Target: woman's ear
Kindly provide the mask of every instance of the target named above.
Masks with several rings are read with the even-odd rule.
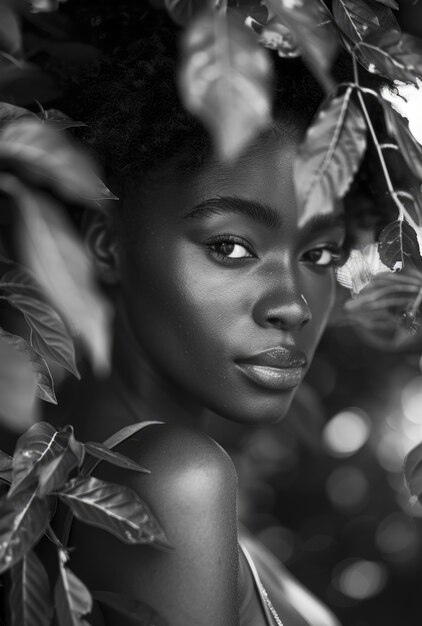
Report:
[[[93,260],[97,270],[100,279],[106,284],[113,285],[117,283],[119,278],[118,265],[118,255],[117,234],[111,216],[102,211],[87,210],[84,215],[82,221],[82,231],[85,243],[89,254]]]

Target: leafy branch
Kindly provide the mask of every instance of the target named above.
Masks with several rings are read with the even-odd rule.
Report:
[[[69,568],[70,553],[66,544],[59,539],[50,525],[57,498],[69,507],[71,514],[84,523],[101,528],[129,544],[149,544],[168,550],[170,546],[162,528],[142,499],[130,488],[101,480],[90,475],[94,466],[91,460],[104,461],[131,471],[144,473],[149,471],[132,460],[100,443],[92,442],[84,444],[76,440],[71,425],[58,431],[47,422],[37,422],[19,438],[12,458],[0,451],[0,477],[9,487],[7,492],[0,500],[0,574],[10,571],[12,582],[10,596],[11,626],[51,625],[54,612],[58,624],[83,624],[82,618],[92,610],[92,594],[80,579]],[[34,550],[44,533],[54,542],[59,563],[59,572],[54,591],[54,602],[45,568]],[[119,607],[126,614],[152,616],[152,610],[137,601],[119,596],[108,599],[106,592],[98,592],[100,601]],[[144,621],[145,626],[152,621]]]

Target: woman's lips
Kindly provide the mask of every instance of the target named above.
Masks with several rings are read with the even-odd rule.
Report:
[[[299,385],[304,375],[307,359],[306,355],[302,352],[298,350],[284,347],[276,347],[259,353],[252,356],[236,360],[237,365],[244,375],[257,384],[272,390],[289,390]]]

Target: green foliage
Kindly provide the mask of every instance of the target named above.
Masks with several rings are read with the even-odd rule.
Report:
[[[131,598],[116,593],[105,591],[93,591],[92,594],[95,599],[101,603],[113,609],[120,614],[130,618],[135,618],[143,623],[153,626],[166,626],[165,622],[154,610],[142,603]]]
[[[15,352],[14,356],[17,362],[19,352],[24,358],[20,360],[23,367],[31,370],[35,381],[35,391],[37,396],[42,399],[49,402],[56,403],[52,377],[46,361],[32,348],[31,344],[21,337],[14,335],[0,328],[0,341],[4,353],[7,346],[13,347]]]
[[[361,63],[370,70],[375,68],[378,73],[391,80],[399,80],[417,85],[416,78],[421,75],[422,51],[422,42],[418,39],[407,34],[403,34],[394,29],[385,31],[375,31],[367,36],[356,44],[355,51]]]
[[[326,91],[330,93],[334,87],[334,83],[330,75],[330,69],[338,48],[339,42],[338,38],[332,37],[327,25],[325,5],[318,2],[309,2],[305,0],[297,0],[293,2],[286,0],[265,0],[266,5],[275,14],[276,18],[290,30],[296,41],[305,61]]]
[[[11,570],[12,585],[10,593],[11,619],[11,626],[48,626],[51,622],[53,614],[53,609],[47,573],[43,565],[36,555],[34,551],[29,551]]]
[[[66,557],[61,555],[59,566],[59,574],[54,593],[57,616],[59,623],[65,626],[87,626],[87,622],[81,618],[91,611],[92,607],[92,598],[90,592],[81,580],[69,569],[64,564]]]
[[[28,626],[39,625],[48,626],[53,621],[53,608],[58,626],[87,624],[84,617],[92,609],[92,596],[86,586],[68,567],[69,555],[67,548],[54,534],[50,526],[57,498],[69,506],[72,513],[83,522],[101,528],[129,544],[148,544],[167,549],[171,547],[162,528],[147,506],[135,492],[127,487],[100,480],[90,475],[93,468],[92,460],[106,461],[132,471],[148,472],[129,458],[108,449],[106,445],[95,442],[84,444],[76,440],[71,425],[58,431],[50,423],[38,422],[19,438],[12,460],[6,453],[0,453],[0,478],[10,485],[8,492],[0,500],[0,574],[11,569],[12,585],[10,594],[12,625]],[[59,563],[59,572],[54,591],[54,603],[45,569],[33,550],[45,532],[55,544]],[[102,591],[102,601],[127,614],[136,609],[145,620],[139,623],[147,626],[155,614],[150,608],[129,598],[116,602],[116,598],[106,599]]]
[[[379,239],[379,252],[382,262],[388,267],[393,270],[407,268],[412,265],[418,269],[422,270],[422,260],[419,253],[419,243],[414,229],[403,219],[398,219],[385,227],[381,233]]]
[[[208,0],[165,0],[165,7],[175,22],[182,26],[186,25],[191,19],[206,9],[212,9],[212,2]]]
[[[236,157],[257,133],[268,125],[270,118],[270,89],[271,67],[266,51],[256,45],[255,37],[233,16],[219,11],[204,13],[195,21],[183,40],[183,57],[180,75],[181,91],[186,108],[198,116],[209,129],[214,139],[218,154],[224,160],[230,160]]]
[[[76,366],[74,345],[62,319],[51,305],[45,302],[44,296],[29,274],[16,267],[4,273],[0,280],[0,288],[4,291],[7,301],[14,307],[23,314],[25,320],[31,332],[31,344],[35,350],[66,369],[79,379],[79,373]]]
[[[422,496],[422,443],[417,446],[406,456],[404,464],[404,475],[407,487],[411,495],[419,499],[420,500]]]
[[[107,530],[123,541],[130,544],[141,543],[155,543],[159,545],[169,547],[163,532],[147,507],[133,491],[120,485],[107,483],[94,477],[78,477],[70,480],[59,492],[60,499],[70,507],[75,517],[84,522]]]
[[[330,210],[330,206],[327,202],[328,197],[334,200],[342,197],[348,189],[361,160],[366,147],[366,130],[365,121],[359,108],[351,101],[352,89],[348,88],[343,94],[331,100],[328,107],[322,109],[309,129],[295,163],[295,177],[296,195],[302,207],[301,219],[304,221],[317,212],[322,214]]]

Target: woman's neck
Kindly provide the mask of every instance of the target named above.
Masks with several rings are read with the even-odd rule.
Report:
[[[201,419],[206,411],[186,394],[174,386],[155,369],[135,339],[126,320],[118,314],[115,330],[113,360],[111,374],[107,379],[99,380],[89,376],[83,377],[78,401],[71,419],[81,439],[104,439],[126,425],[146,420],[155,420],[201,428]]]

